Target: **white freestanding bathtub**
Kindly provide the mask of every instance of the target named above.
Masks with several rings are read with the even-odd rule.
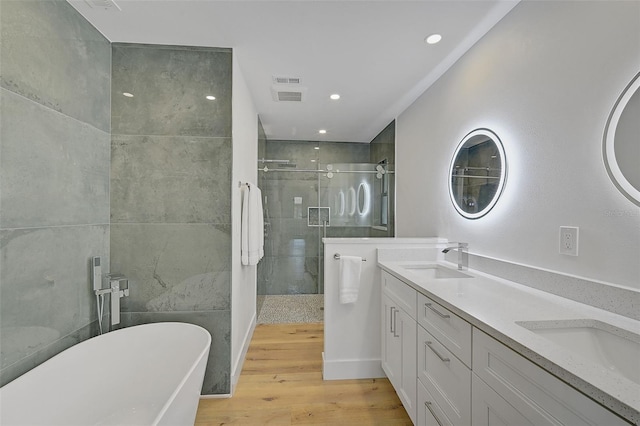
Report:
[[[68,349],[0,388],[0,424],[4,426],[24,425],[193,425],[195,419],[211,341],[210,333],[198,326],[185,323],[152,323],[118,330],[87,340]]]

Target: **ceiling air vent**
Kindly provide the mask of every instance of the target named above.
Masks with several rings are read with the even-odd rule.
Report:
[[[286,91],[280,91],[278,92],[277,93],[278,97],[278,101],[286,101],[301,102],[302,100],[302,92]]]
[[[274,101],[279,102],[303,102],[305,97],[306,92],[307,88],[298,87],[294,88],[290,86],[286,85],[275,85],[271,87],[272,97]]]
[[[299,84],[301,83],[301,79],[296,77],[273,76],[272,79],[274,84]]]

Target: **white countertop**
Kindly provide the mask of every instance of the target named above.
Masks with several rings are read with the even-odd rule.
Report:
[[[640,385],[585,359],[578,357],[573,353],[519,325],[515,321],[584,320],[597,320],[620,329],[640,334],[640,321],[635,320],[558,296],[473,270],[462,271],[474,278],[452,278],[437,280],[422,279],[401,266],[435,262],[393,261],[379,260],[378,265],[385,270],[434,300],[528,359],[633,423],[640,424]],[[455,270],[456,265],[445,262],[436,262]]]

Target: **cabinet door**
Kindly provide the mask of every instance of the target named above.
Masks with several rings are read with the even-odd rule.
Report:
[[[417,380],[416,369],[416,331],[417,325],[415,319],[411,318],[404,310],[398,308],[397,304],[383,292],[382,297],[382,367],[411,419],[415,424],[416,412],[415,406],[416,398],[416,384]]]
[[[508,403],[498,394],[476,375],[472,373],[472,417],[474,426],[533,426],[533,423]]]
[[[399,310],[397,314],[396,328],[400,347],[401,347],[401,357],[400,384],[396,390],[406,410],[415,425],[416,419],[417,354],[416,348],[417,336],[417,324],[415,320],[403,310]]]
[[[388,378],[395,389],[398,389],[400,382],[400,373],[402,358],[401,346],[399,343],[399,339],[397,331],[397,322],[398,310],[396,305],[387,295],[383,293],[381,306],[382,310],[381,316],[382,320],[381,328],[382,356],[382,367]]]

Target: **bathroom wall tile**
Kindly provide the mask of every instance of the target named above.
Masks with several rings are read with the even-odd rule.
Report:
[[[395,164],[395,119],[373,139],[370,144],[370,162],[377,163],[387,158],[389,164]]]
[[[111,172],[111,222],[213,223],[230,223],[231,160],[232,148],[230,138],[175,137],[157,136],[130,136],[114,135],[112,139]]]
[[[0,89],[0,218],[0,227],[7,228],[57,225],[109,223],[109,183],[110,139],[109,134],[61,114],[4,89]]]
[[[183,135],[213,137],[231,137],[231,80],[232,70],[230,49],[213,49],[166,46],[113,44],[112,97],[112,133],[135,135]],[[208,94],[217,98],[213,102],[205,99]],[[123,92],[133,93],[134,97],[123,97]]]
[[[319,163],[324,164],[349,163],[369,163],[370,159],[370,148],[369,144],[365,143],[335,142],[322,142],[320,146],[320,154]]]
[[[181,310],[182,311],[222,310],[230,308],[230,288],[231,254],[229,248],[231,244],[230,225],[192,224],[111,224],[111,270],[125,274],[130,280],[130,296],[122,299],[122,311],[136,312]]]
[[[3,386],[23,374],[61,352],[81,342],[97,335],[98,333],[97,321],[95,321],[55,340],[47,344],[38,344],[36,348],[28,356],[21,358],[17,361],[5,366],[0,369],[0,387]],[[27,343],[27,340],[33,338],[33,341],[38,341],[37,337],[42,336],[42,330],[27,329],[19,331],[19,335],[23,343]],[[2,357],[4,360],[5,352],[3,349]]]
[[[198,312],[134,312],[122,314],[122,326],[126,327],[148,323],[163,322],[185,322],[198,325],[208,330],[212,337],[212,341],[202,389],[202,395],[225,394],[230,392],[231,351],[230,342],[231,315],[229,310],[219,310],[221,311]]]
[[[265,252],[275,256],[315,256],[318,252],[318,246],[322,234],[318,227],[307,227],[307,220],[291,219],[280,219],[276,218],[271,220],[271,228],[269,235],[265,241]]]
[[[273,267],[265,268],[265,272],[271,272],[264,277],[269,281],[268,288],[262,288],[261,294],[310,294],[317,293],[317,286],[318,262],[316,257],[286,256],[288,257],[274,257],[264,258],[260,261],[266,263],[270,262]]]
[[[0,74],[0,85],[27,98],[108,132],[110,128],[110,72],[111,48],[109,42],[64,0],[35,1],[3,0],[0,18],[1,43],[0,48],[0,62],[2,66]]]
[[[354,226],[341,226],[339,227],[333,227],[327,228],[327,237],[332,238],[354,238],[369,237],[371,232],[371,228],[367,226],[362,226],[358,227]]]
[[[316,169],[317,163],[320,157],[320,151],[314,148],[320,144],[318,142],[306,141],[290,141],[268,140],[266,144],[266,153],[265,157],[268,159],[288,160],[292,163],[296,164],[297,168],[302,169]],[[316,164],[311,162],[312,159],[316,160]],[[267,163],[270,168],[275,166]]]
[[[95,301],[90,281],[90,259],[94,256],[102,256],[105,264],[109,265],[109,225],[104,225],[78,226],[0,230],[0,289],[2,296],[0,303],[0,321],[2,328],[0,335],[0,346],[2,350],[2,368],[14,363],[97,319]]]
[[[296,171],[290,168],[271,165],[268,172],[265,173],[263,170],[259,170],[259,176],[261,176],[266,184],[274,185],[280,182],[285,182],[278,187],[283,188],[288,184],[286,182],[294,181],[304,183],[308,185],[312,185],[316,183],[318,179],[318,173],[315,171],[315,166],[312,168],[303,170],[314,170],[313,172]],[[299,167],[298,170],[302,170]]]
[[[316,180],[310,181],[291,179],[293,180],[265,180],[263,184],[262,193],[267,199],[266,203],[263,201],[263,208],[268,209],[268,214],[269,218],[285,218],[298,219],[306,225],[308,213],[308,207],[313,207],[318,206],[318,186]],[[295,204],[298,200],[301,204]]]

